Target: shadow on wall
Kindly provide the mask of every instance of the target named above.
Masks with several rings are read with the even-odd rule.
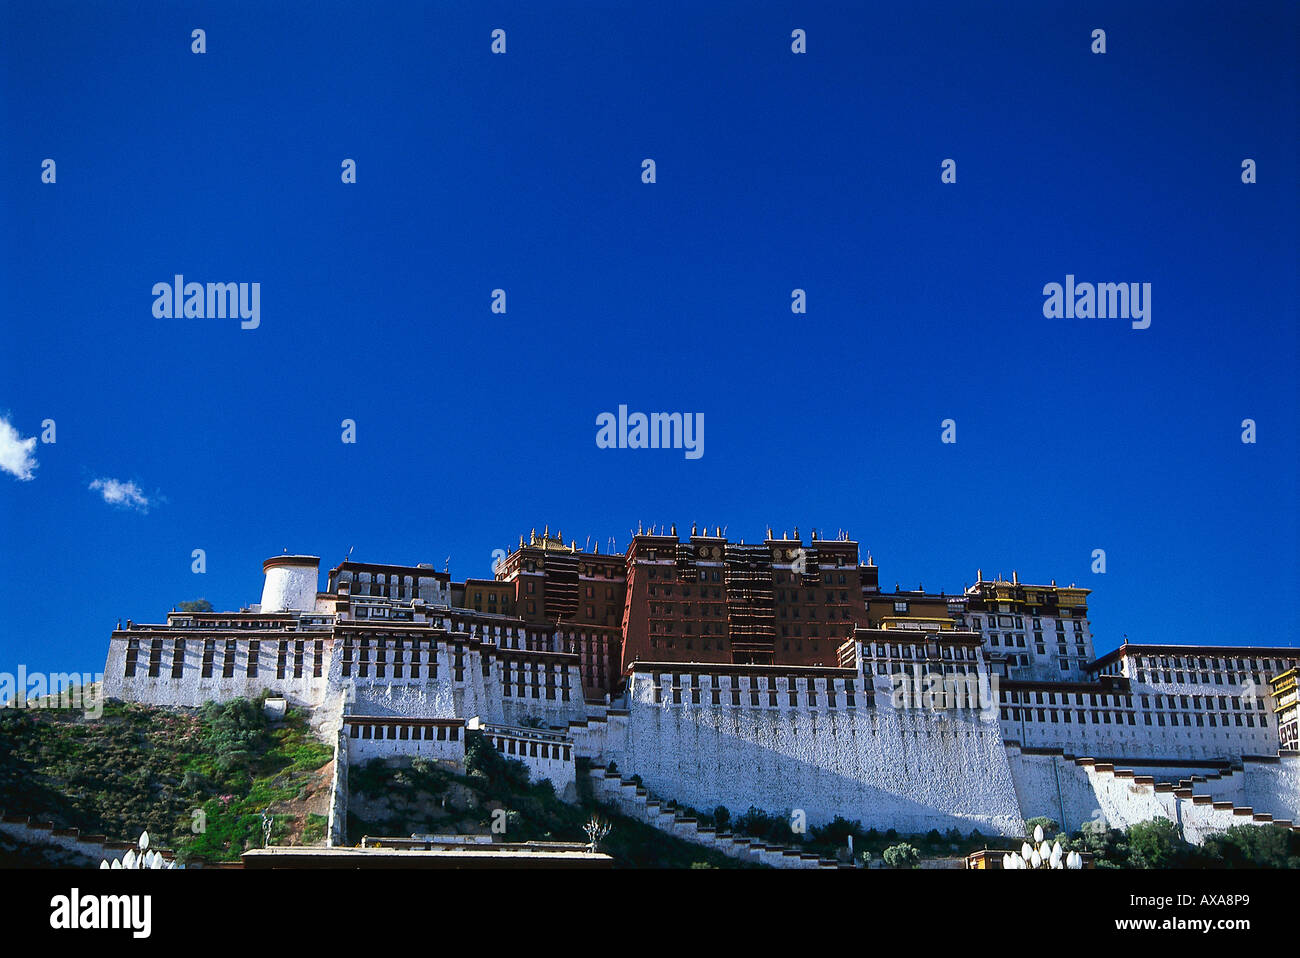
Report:
[[[953,828],[1008,835],[1020,835],[1023,821],[998,725],[970,713],[866,707],[826,711],[655,705],[641,702],[633,706],[622,754],[611,748],[612,757],[626,774],[638,773],[650,791],[700,809],[724,805],[731,809],[804,810],[810,824],[823,824],[838,815],[861,822],[864,827],[915,832]]]

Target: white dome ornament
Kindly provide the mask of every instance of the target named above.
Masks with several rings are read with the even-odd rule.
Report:
[[[1027,841],[1023,842],[1019,853],[1013,851],[1004,854],[1002,860],[1004,870],[1042,869],[1053,870],[1077,870],[1083,868],[1083,859],[1081,853],[1074,851],[1065,852],[1058,839],[1050,843],[1045,839],[1042,826],[1036,826],[1033,835],[1034,845]]]
[[[121,859],[114,859],[111,863],[107,860],[102,860],[99,869],[162,870],[184,869],[184,865],[179,864],[174,860],[168,861],[156,850],[149,850],[150,840],[147,831],[143,831],[137,842],[137,847],[129,850]]]

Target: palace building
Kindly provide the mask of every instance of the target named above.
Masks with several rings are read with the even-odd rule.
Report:
[[[1046,814],[1071,829],[1100,816],[1117,825],[1169,816],[1192,842],[1237,823],[1292,822],[1300,812],[1296,678],[1300,655],[1295,648],[1126,644],[1097,658],[1088,615],[1089,589],[982,576],[959,592],[880,591],[879,569],[844,532],[833,539],[769,530],[761,542],[732,541],[719,529],[693,528],[684,540],[674,528],[635,532],[624,554],[590,552],[548,530],[531,534],[496,564],[495,578],[458,580],[424,562],[410,565],[344,561],[327,572],[322,592],[318,557],[286,554],[265,560],[261,601],[234,612],[171,612],[161,624],[128,623],[111,634],[104,683],[107,697],[179,708],[270,692],[309,712],[315,728],[334,740],[338,759],[331,841],[344,841],[347,763],[377,758],[463,762],[466,735],[480,734],[571,798],[580,776],[591,775],[598,794],[707,808],[803,810],[814,825],[841,816],[883,830],[978,829],[987,834],[1018,834],[1023,819]]]
[[[1280,745],[1283,750],[1300,750],[1300,692],[1297,687],[1300,670],[1292,668],[1271,678],[1270,680]]]

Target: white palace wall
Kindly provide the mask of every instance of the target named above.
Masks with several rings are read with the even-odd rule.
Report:
[[[1300,823],[1300,751],[1281,752],[1275,757],[1252,757],[1243,761],[1244,782],[1242,788],[1241,803],[1280,818]]]
[[[170,707],[198,707],[208,701],[257,696],[263,691],[279,691],[294,705],[314,709],[326,703],[333,691],[344,691],[351,713],[416,717],[465,718],[481,716],[490,721],[519,725],[530,718],[561,727],[586,716],[577,656],[496,648],[460,633],[362,628],[330,635],[317,632],[269,632],[258,635],[184,635],[175,630],[114,632],[103,675],[106,697]]]
[[[448,638],[437,640],[436,652],[426,653],[425,666],[414,675],[408,665],[400,676],[393,675],[391,656],[384,676],[373,675],[374,662],[367,676],[360,675],[357,663],[342,680],[353,688],[350,711],[361,714],[419,717],[480,717],[485,721],[520,726],[528,720],[539,720],[543,725],[563,727],[586,714],[576,656],[500,649],[454,633]]]
[[[1008,759],[1015,784],[1019,805],[1025,818],[1046,817],[1058,822],[1068,832],[1077,831],[1084,822],[1097,820],[1103,815],[1094,787],[1085,770],[1070,759],[1057,754],[1026,752],[1013,744],[1007,747]]]
[[[465,722],[461,720],[418,720],[369,716],[349,716],[344,720],[343,733],[347,748],[348,763],[363,762],[376,758],[425,758],[430,760],[448,762],[463,767],[465,755]]]
[[[172,707],[190,707],[274,690],[313,714],[313,722],[329,736],[343,726],[342,758],[354,760],[401,755],[463,761],[463,733],[440,738],[437,729],[473,720],[565,797],[572,797],[579,755],[601,768],[614,760],[623,776],[639,775],[651,793],[707,812],[722,804],[738,815],[753,805],[770,813],[802,809],[812,825],[840,816],[880,829],[923,832],[933,828],[1020,835],[1022,818],[1045,815],[1073,829],[1098,815],[1119,826],[1162,814],[1182,823],[1189,838],[1243,822],[1300,819],[1300,755],[1293,753],[1256,758],[1244,749],[1265,751],[1274,727],[1246,717],[1266,711],[1256,704],[1226,707],[1213,727],[1171,691],[1144,710],[1140,691],[1091,702],[1092,691],[1042,703],[1005,696],[998,709],[909,707],[894,704],[889,676],[871,675],[868,667],[833,669],[640,665],[631,673],[625,700],[611,707],[584,701],[578,655],[494,646],[475,636],[419,625],[347,623],[327,632],[303,621],[299,631],[268,629],[222,630],[138,625],[112,634],[104,675],[106,697]],[[1074,721],[1049,720],[1069,708]],[[1074,762],[1073,756],[1093,756],[1094,764]],[[982,662],[961,664],[984,675]],[[374,727],[353,736],[359,722]]]
[[[786,676],[776,677],[777,704],[750,704],[749,675],[701,675],[702,704],[694,704],[688,694],[679,705],[666,693],[656,702],[656,687],[671,689],[672,673],[658,673],[634,672],[629,688],[626,733],[621,742],[607,741],[607,755],[625,774],[638,773],[651,792],[704,811],[722,804],[738,815],[752,806],[768,811],[804,810],[810,824],[823,824],[837,815],[861,821],[865,826],[904,831],[956,828],[966,832],[976,828],[987,833],[1020,834],[1022,825],[1014,787],[996,720],[975,710],[934,711],[918,708],[893,708],[888,683],[866,696],[859,675],[854,704],[849,706],[843,678],[814,678],[818,702],[810,705],[802,679],[792,707]],[[741,705],[711,704],[712,683],[720,683],[722,704],[731,702],[731,682],[742,683]]]
[[[258,637],[244,636],[179,635],[175,632],[131,632],[115,632],[111,640],[104,671],[104,697],[168,707],[198,707],[209,701],[223,702],[238,697],[255,697],[263,691],[281,691],[292,705],[311,709],[323,704],[331,684],[327,663],[332,656],[333,637],[319,633],[267,632]],[[135,659],[134,675],[127,675],[129,658]],[[283,641],[285,650],[284,667],[280,668],[280,648]],[[298,655],[297,641],[303,642],[301,660]],[[150,664],[156,647],[157,668]],[[320,675],[315,674],[319,655]]]
[[[1277,729],[1217,724],[1213,727],[1195,725],[1196,715],[1187,711],[1145,711],[1138,707],[1104,706],[1099,709],[1072,706],[1067,709],[1059,705],[1055,708],[1023,708],[1008,710],[1012,716],[1000,722],[1004,736],[1032,747],[1065,749],[1075,753],[1104,756],[1133,756],[1183,759],[1194,765],[1198,761],[1239,758],[1249,754],[1270,754],[1277,751]],[[1230,723],[1238,718],[1238,713],[1228,713]],[[1063,721],[1066,710],[1070,712],[1071,722]],[[1044,720],[1038,720],[1038,712],[1044,713]]]
[[[1020,806],[1026,818],[1044,816],[1060,822],[1071,833],[1088,821],[1104,821],[1111,827],[1122,829],[1161,816],[1179,825],[1187,841],[1200,842],[1209,834],[1239,824],[1263,824],[1270,820],[1293,822],[1300,818],[1300,754],[1288,753],[1273,759],[1245,759],[1242,768],[1226,770],[1221,774],[1190,781],[1139,766],[1119,768],[1090,759],[1077,760],[1047,751],[1025,751],[1013,744],[1007,750]]]
[[[476,719],[470,719],[468,728],[480,730],[503,757],[523,763],[528,769],[532,780],[550,779],[558,797],[568,801],[576,801],[576,766],[573,742],[567,735],[544,730],[486,723]]]

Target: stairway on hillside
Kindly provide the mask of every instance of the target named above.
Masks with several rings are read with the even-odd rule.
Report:
[[[1130,769],[1116,769],[1113,763],[1097,761],[1091,758],[1082,757],[1073,759],[1090,777],[1103,783],[1109,780],[1129,783],[1128,791],[1134,795],[1154,797],[1174,813],[1170,816],[1186,823],[1192,818],[1196,832],[1201,835],[1224,830],[1237,824],[1275,824],[1300,832],[1300,827],[1285,819],[1275,819],[1271,814],[1254,811],[1250,806],[1239,806],[1230,801],[1216,800],[1211,794],[1197,793],[1198,786],[1207,784],[1211,776],[1193,776],[1178,783],[1158,782],[1151,775],[1137,775]],[[1211,777],[1215,781],[1225,781],[1242,772],[1241,765],[1235,765]],[[1191,803],[1189,811],[1184,803]],[[1179,807],[1183,803],[1182,815]]]
[[[595,799],[611,803],[624,815],[646,823],[668,834],[718,851],[737,860],[767,865],[776,868],[849,868],[853,867],[787,846],[763,843],[753,839],[719,832],[713,827],[700,825],[695,818],[686,816],[631,780],[602,768],[591,768],[588,773]]]

